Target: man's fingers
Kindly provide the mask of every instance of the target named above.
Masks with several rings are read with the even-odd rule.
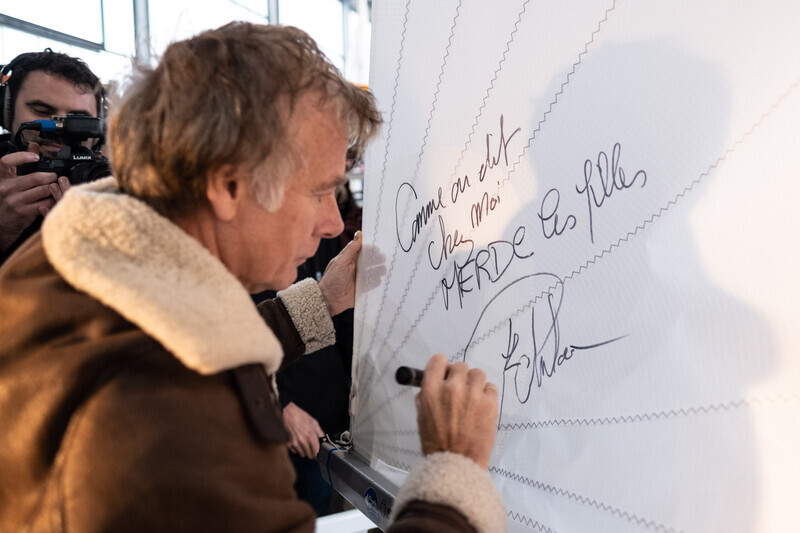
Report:
[[[70,188],[72,186],[70,181],[69,180],[66,176],[60,176],[58,179],[58,184],[61,190],[63,196]]]
[[[308,443],[304,441],[301,441],[299,447],[298,451],[297,453],[302,456],[302,457],[309,458],[309,450]]]
[[[38,201],[46,199],[52,200],[52,195],[51,186],[56,185],[52,182],[46,182],[45,184],[39,185],[17,193],[14,202],[18,205],[31,205]]]
[[[310,454],[309,458],[312,459],[316,458],[319,452],[319,438],[317,438],[312,441],[310,449]]]
[[[498,403],[498,390],[495,385],[487,382],[485,372],[480,369],[470,369],[464,362],[449,364],[444,356],[437,354],[430,359],[426,367],[421,390],[415,397],[422,452],[426,455],[440,451],[447,451],[464,455],[472,459],[483,468],[487,468],[497,429]]]
[[[315,418],[291,401],[283,410],[284,423],[289,433],[291,438],[287,446],[291,452],[306,458],[312,459],[316,458],[319,448],[319,440],[324,434]]]
[[[313,423],[314,431],[313,436],[311,440],[311,449],[312,455],[308,458],[316,458],[319,452],[319,439],[324,436],[324,433],[319,425],[317,420],[313,418]]]
[[[6,204],[17,207],[29,205],[45,198],[51,197],[50,185],[56,182],[56,175],[53,173],[34,173],[29,175],[3,180],[0,189],[0,194],[5,200]]]
[[[305,435],[302,444],[302,455],[307,458],[312,459],[316,457],[319,445],[317,438],[314,438],[309,435]]]
[[[467,376],[467,385],[481,390],[485,388],[486,382],[486,375],[484,371],[477,368],[473,368],[468,371]]]
[[[340,254],[340,258],[349,262],[355,263],[357,259],[359,253],[362,247],[362,243],[363,239],[360,231],[357,231],[353,239],[347,244]]]
[[[48,188],[52,197],[56,202],[60,201],[63,196],[62,193],[61,188],[55,183],[51,184],[50,184]]]
[[[363,242],[363,235],[360,230],[355,233],[353,240],[347,245],[352,245],[353,251],[357,253],[361,250]]]
[[[287,447],[291,452],[303,457],[307,457],[307,448],[304,436],[300,435],[292,435],[291,440],[287,443]]]
[[[446,358],[443,354],[434,354],[429,360],[426,366],[423,376],[423,389],[426,382],[431,383],[436,383],[444,380],[448,370],[449,364]]]
[[[23,164],[36,162],[40,159],[38,153],[28,152],[14,152],[3,156],[0,160],[0,166],[3,170],[3,177],[13,176],[16,175],[16,167]]]
[[[49,186],[49,190],[53,199],[57,202],[61,200],[66,192],[70,187],[71,185],[68,178],[66,176],[62,176],[58,178],[57,183],[51,183]]]
[[[55,203],[52,197],[49,196],[44,199],[21,208],[17,211],[21,220],[29,220],[28,224],[34,221],[37,215],[45,216],[50,210]]]
[[[468,383],[467,379],[469,370],[469,368],[467,364],[461,361],[459,361],[449,366],[445,380],[448,381],[458,383]]]

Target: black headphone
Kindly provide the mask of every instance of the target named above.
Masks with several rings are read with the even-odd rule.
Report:
[[[12,75],[14,70],[20,63],[24,63],[25,59],[41,54],[38,52],[28,52],[17,56],[5,65],[0,66],[0,126],[13,134],[11,130],[13,126],[11,118],[13,116],[11,92],[8,86],[8,82]],[[103,129],[104,135],[94,143],[93,149],[97,151],[104,142],[105,138],[106,125],[105,121],[107,106],[105,89],[101,84],[99,98],[97,105],[97,114]],[[51,48],[46,48],[43,52],[52,52]]]
[[[34,53],[24,53],[17,56],[7,64],[2,66],[0,70],[0,101],[2,105],[0,117],[0,126],[13,134],[10,129],[11,128],[10,119],[7,123],[7,117],[11,117],[12,113],[11,104],[11,96],[8,84],[11,74],[17,65],[29,57]]]

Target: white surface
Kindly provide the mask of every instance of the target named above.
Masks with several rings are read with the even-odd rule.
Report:
[[[364,515],[358,509],[342,512],[317,518],[316,523],[316,533],[365,533],[370,529],[376,526]]]
[[[406,471],[420,458],[412,391],[394,384],[394,369],[401,364],[421,367],[434,351],[482,368],[501,389],[502,415],[491,471],[505,498],[512,531],[799,531],[800,523],[793,501],[800,492],[800,357],[800,253],[798,249],[800,174],[800,5],[795,2],[655,1],[389,0],[375,4],[371,84],[387,123],[366,158],[363,225],[366,245],[359,264],[353,436],[359,454]],[[488,206],[477,225],[473,206]]]

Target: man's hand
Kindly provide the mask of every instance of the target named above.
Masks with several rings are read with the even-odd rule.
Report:
[[[355,300],[355,278],[358,256],[362,246],[363,235],[359,230],[355,235],[354,239],[328,264],[319,283],[319,287],[332,317],[354,306]]]
[[[485,373],[479,369],[470,369],[463,361],[450,365],[442,354],[436,354],[429,360],[424,373],[421,390],[416,397],[417,417],[423,455],[444,451],[448,451],[469,457],[482,467],[487,469],[497,430],[498,412],[498,390],[493,384],[487,383]]]
[[[53,198],[56,203],[62,199],[64,195],[71,186],[71,182],[69,180],[66,176],[60,176],[55,183],[50,184],[49,187],[50,192]],[[50,209],[39,210],[43,216],[46,216]]]
[[[6,250],[39,215],[44,216],[69,187],[69,180],[65,177],[57,178],[56,174],[51,172],[37,172],[17,177],[16,167],[23,164],[39,161],[39,146],[35,143],[30,143],[26,152],[17,152],[8,154],[0,158],[0,250]]]
[[[290,451],[304,457],[311,459],[316,459],[319,449],[319,438],[324,435],[316,419],[292,402],[283,407],[283,422],[290,435],[291,439],[288,445]]]

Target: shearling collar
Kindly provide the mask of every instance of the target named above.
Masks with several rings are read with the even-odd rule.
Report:
[[[142,202],[119,191],[114,178],[107,178],[90,184],[71,188],[46,219],[42,229],[44,249],[50,262],[68,283],[112,308],[161,343],[188,367],[206,375],[248,363],[261,362],[269,374],[277,371],[283,355],[280,343],[261,317],[242,284],[197,241]]]

